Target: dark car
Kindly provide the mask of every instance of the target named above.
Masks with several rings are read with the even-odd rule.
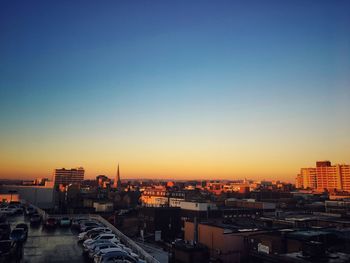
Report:
[[[11,228],[9,223],[7,222],[5,223],[0,223],[0,240],[5,240],[9,239],[9,236],[11,232]]]
[[[7,216],[4,214],[0,214],[0,223],[6,223],[7,221]]]
[[[8,206],[8,208],[14,210],[15,212],[15,214],[23,214],[23,208],[19,205],[12,204]]]
[[[0,263],[1,261],[1,259],[6,260],[14,257],[15,254],[16,256],[17,248],[17,243],[11,240],[2,240],[4,241],[0,241]],[[7,261],[2,261],[2,262],[6,262]]]
[[[30,216],[36,213],[36,209],[30,206],[26,208],[25,211],[25,215]]]
[[[31,226],[38,225],[41,223],[42,219],[40,215],[38,214],[33,214],[30,218],[30,224]]]
[[[24,223],[19,223],[21,224],[17,224],[16,227],[17,228],[25,229],[24,230],[25,234],[27,239],[28,235],[28,225]]]
[[[59,220],[59,225],[63,227],[69,227],[71,224],[71,219],[67,217],[64,217]]]
[[[72,228],[80,228],[80,224],[85,221],[89,221],[88,220],[87,218],[76,218],[72,220],[71,225]]]
[[[57,220],[56,219],[51,217],[52,218],[48,218],[45,222],[45,226],[51,228],[56,227],[57,223]]]
[[[18,242],[24,242],[27,238],[27,236],[25,230],[22,228],[16,228],[14,229],[13,229],[10,235],[10,240],[12,240]]]

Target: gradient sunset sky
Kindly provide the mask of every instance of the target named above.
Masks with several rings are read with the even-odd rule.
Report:
[[[0,178],[21,178],[50,177],[54,168],[83,166],[89,179],[99,174],[115,175],[118,161],[121,166],[122,178],[226,179],[246,178],[293,180],[301,167],[314,166],[316,160],[328,159],[335,163],[350,163],[350,1],[313,1],[309,0],[271,1],[62,1],[24,1],[2,0],[0,7]]]

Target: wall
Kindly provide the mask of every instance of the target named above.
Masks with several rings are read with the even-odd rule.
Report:
[[[222,260],[223,263],[231,263],[240,262],[244,256],[245,252],[244,241],[244,236],[239,233],[235,233],[227,234],[224,233],[225,229],[220,227],[202,224],[198,224],[198,242],[208,247],[211,257],[213,257]],[[185,224],[185,240],[190,241],[194,240],[194,223],[186,221]]]
[[[181,201],[179,205],[177,206],[180,207],[182,209],[196,211],[207,211],[209,207],[210,209],[211,210],[217,210],[217,208],[216,204],[212,203],[205,203],[191,202]]]
[[[10,185],[4,185],[0,187],[1,191],[8,192],[9,190],[13,190],[16,191],[18,195],[19,193],[20,198],[25,200],[30,203],[40,208],[44,209],[49,208],[53,208],[54,206],[54,192],[53,188],[51,188],[43,186],[32,186]]]

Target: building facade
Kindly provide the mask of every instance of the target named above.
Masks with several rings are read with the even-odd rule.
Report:
[[[315,168],[302,168],[296,179],[296,187],[300,189],[307,189],[307,188],[315,190],[322,192],[325,190],[332,191],[350,191],[350,165],[344,164],[340,164],[332,165],[330,161],[318,161]]]
[[[85,171],[81,166],[80,168],[66,169],[65,168],[59,169],[54,169],[55,186],[57,186],[61,185],[66,186],[70,184],[78,184],[80,185],[84,179],[84,175]]]
[[[301,168],[300,172],[301,173],[297,175],[296,183],[296,187],[302,189],[316,189],[317,185],[316,174],[316,168]]]

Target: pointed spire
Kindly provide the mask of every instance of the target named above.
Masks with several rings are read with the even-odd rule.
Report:
[[[117,170],[116,179],[115,177],[114,184],[114,188],[119,189],[121,188],[121,184],[120,173],[119,163],[118,162]]]

